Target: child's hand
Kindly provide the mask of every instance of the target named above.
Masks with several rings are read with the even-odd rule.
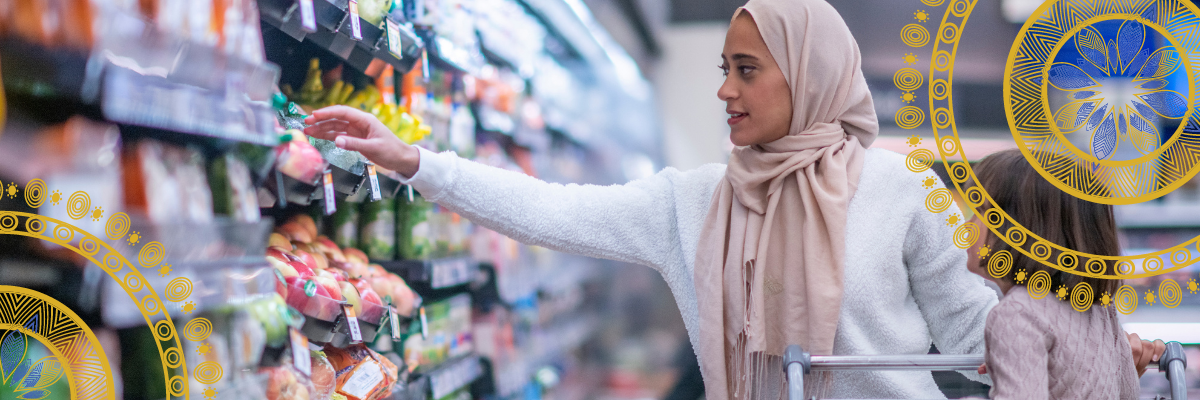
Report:
[[[987,374],[987,368],[986,364],[981,364],[977,369],[977,373],[981,375]]]
[[[361,110],[341,105],[336,105],[313,111],[312,115],[304,119],[304,123],[310,125],[303,131],[306,135],[333,141],[340,148],[361,153],[369,160],[380,166],[397,172],[407,177],[411,177],[417,172],[419,165],[419,153],[416,148],[403,142],[374,116]]]
[[[1139,378],[1143,375],[1147,367],[1150,362],[1157,362],[1162,354],[1165,350],[1165,343],[1160,339],[1151,342],[1147,340],[1143,340],[1135,333],[1126,333],[1128,338],[1136,368]]]

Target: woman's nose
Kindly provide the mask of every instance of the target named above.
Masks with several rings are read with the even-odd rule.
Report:
[[[718,90],[717,95],[720,100],[724,101],[728,101],[736,98],[737,92],[731,79],[727,77],[722,84]]]

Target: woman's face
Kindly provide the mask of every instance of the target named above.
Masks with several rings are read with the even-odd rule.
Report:
[[[728,123],[731,130],[731,140],[735,146],[744,146],[768,143],[787,135],[790,127],[793,107],[790,89],[783,72],[773,58],[749,12],[742,11],[733,21],[728,31],[723,50],[721,68],[725,75],[725,80],[718,92],[718,97],[727,104],[726,110],[729,115]]]

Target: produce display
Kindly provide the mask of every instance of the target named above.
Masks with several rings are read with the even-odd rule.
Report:
[[[478,393],[471,383],[482,378],[512,381],[505,388],[533,382],[521,369],[501,377],[481,372],[484,357],[507,362],[514,357],[482,348],[504,339],[479,333],[494,319],[510,330],[538,331],[554,319],[525,318],[539,307],[533,299],[558,264],[527,257],[528,249],[427,199],[395,172],[370,163],[360,154],[303,133],[305,117],[320,108],[341,104],[373,114],[403,142],[532,175],[562,169],[565,182],[610,182],[608,166],[585,172],[581,159],[618,160],[622,146],[591,145],[571,135],[576,127],[630,119],[602,105],[621,103],[605,96],[619,90],[589,70],[591,62],[545,26],[548,17],[517,1],[431,0],[408,2],[392,0],[313,0],[312,20],[297,0],[12,0],[0,5],[0,56],[4,61],[0,121],[9,123],[0,134],[0,175],[8,203],[29,199],[13,192],[44,171],[45,191],[72,202],[76,190],[92,194],[85,219],[65,207],[43,207],[46,217],[69,222],[100,238],[115,236],[108,229],[129,229],[127,234],[106,243],[137,263],[154,258],[149,243],[162,244],[156,266],[141,265],[145,281],[108,282],[102,269],[64,248],[2,244],[0,259],[6,265],[16,251],[21,265],[72,264],[68,273],[40,274],[89,321],[111,356],[117,398],[148,400],[178,397],[156,383],[187,373],[187,398],[340,400],[518,398],[518,392]],[[186,362],[162,368],[155,334],[122,289],[137,283],[167,297],[161,306],[176,325]],[[524,359],[546,365],[570,356],[570,345]],[[222,377],[194,373],[214,364],[221,366]],[[523,318],[496,318],[509,312],[522,313]],[[354,6],[363,26],[348,17]],[[120,212],[128,221],[108,222]]]
[[[422,117],[408,112],[406,107],[397,105],[395,101],[384,100],[384,95],[374,82],[369,82],[356,90],[354,84],[342,81],[343,69],[341,65],[327,71],[322,71],[319,60],[315,58],[310,61],[305,81],[298,91],[294,91],[290,85],[284,84],[281,88],[284,95],[299,106],[305,114],[311,114],[312,110],[335,105],[344,105],[370,112],[402,140],[411,144],[419,141],[431,132],[431,127],[422,123]]]

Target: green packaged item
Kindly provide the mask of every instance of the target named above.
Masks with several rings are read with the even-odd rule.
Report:
[[[353,204],[343,200],[337,200],[336,211],[329,219],[331,226],[332,239],[339,247],[346,248],[359,248],[358,231],[359,209],[358,204]]]
[[[433,257],[435,248],[435,231],[434,204],[426,201],[420,197],[415,197],[412,202],[405,203],[402,208],[404,216],[402,225],[400,229],[400,254],[403,259],[428,259]]]
[[[360,218],[359,248],[365,252],[371,260],[393,260],[396,255],[396,225],[395,198],[386,198],[376,201],[363,203]]]

